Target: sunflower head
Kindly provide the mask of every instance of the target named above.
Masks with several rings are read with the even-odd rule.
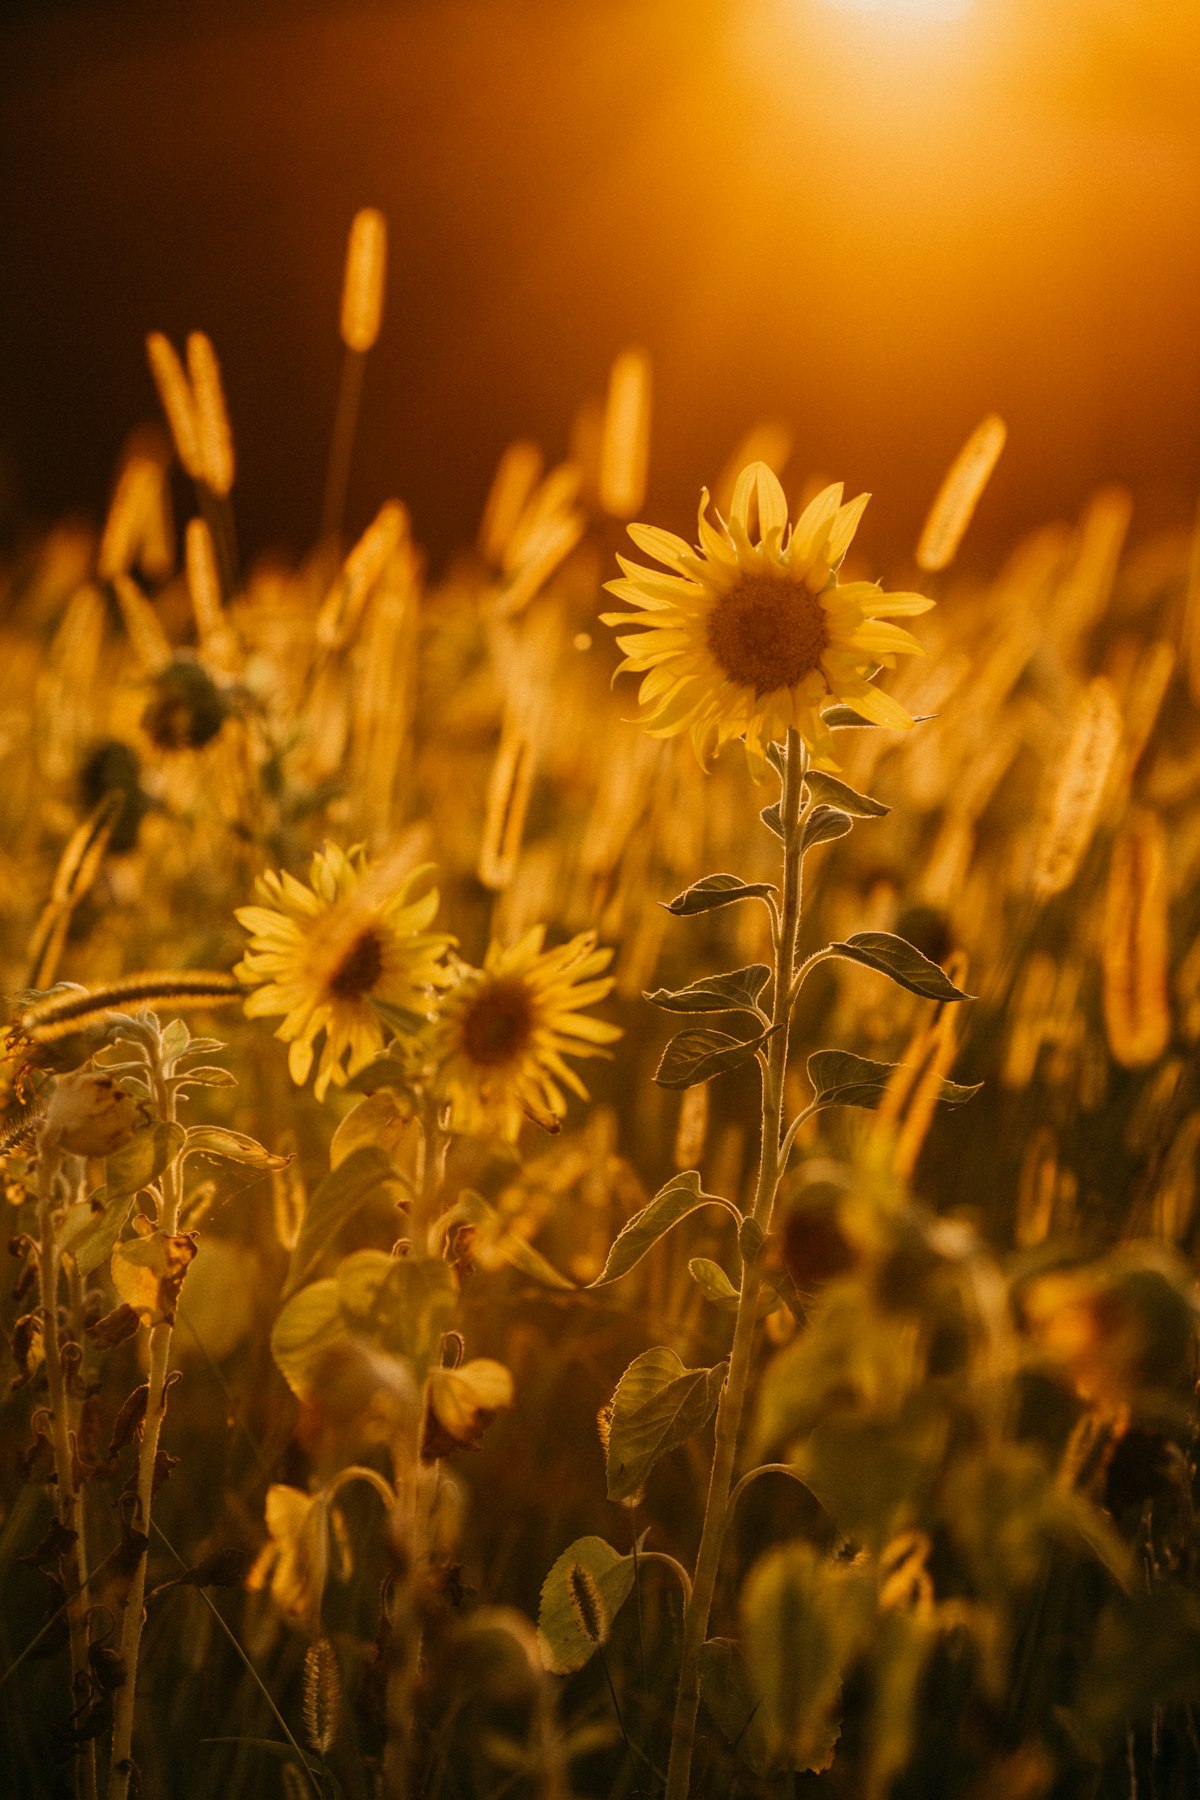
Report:
[[[894,666],[896,655],[920,652],[918,641],[891,619],[923,613],[933,602],[916,593],[887,593],[865,580],[839,584],[837,575],[869,496],[843,503],[841,484],[824,489],[789,528],[787,502],[775,474],[762,462],[749,465],[737,479],[728,521],[708,518],[709,495],[701,494],[697,549],[660,528],[633,524],[628,531],[636,546],[663,566],[665,573],[619,558],[623,576],[606,588],[637,611],[602,615],[617,630],[624,659],[617,672],[640,672],[641,723],[655,736],[689,732],[703,765],[728,741],[740,737],[756,780],[766,774],[765,747],[794,727],[818,766],[833,767],[832,736],[821,714],[829,701],[844,702],[876,724],[907,728],[913,721],[900,705],[872,684],[880,668]],[[751,505],[757,500],[757,535],[751,536]]]
[[[621,1032],[582,1011],[607,996],[614,982],[602,973],[611,959],[611,950],[597,948],[590,932],[548,951],[543,949],[545,927],[535,927],[510,948],[492,943],[481,969],[460,965],[452,985],[441,996],[434,1038],[438,1090],[449,1107],[454,1128],[471,1135],[494,1129],[509,1142],[515,1141],[525,1117],[556,1131],[566,1110],[565,1088],[586,1099],[586,1089],[564,1057],[596,1055]]]
[[[377,1002],[428,1016],[432,991],[449,979],[443,961],[453,939],[429,930],[439,905],[430,864],[401,872],[391,863],[372,868],[360,848],[347,852],[328,844],[313,857],[307,886],[286,872],[266,872],[257,880],[257,892],[266,904],[237,908],[237,919],[251,934],[250,945],[234,972],[253,990],[244,1007],[249,1016],[284,1015],[275,1035],[289,1044],[289,1069],[297,1085],[306,1082],[314,1060],[316,1039],[325,1034],[314,1088],[320,1100],[331,1084],[342,1085],[381,1051],[386,1037]]]

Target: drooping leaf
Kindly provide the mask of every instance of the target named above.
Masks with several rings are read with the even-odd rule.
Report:
[[[833,953],[885,974],[899,985],[920,996],[943,1001],[959,1001],[973,998],[957,988],[939,967],[905,939],[887,932],[862,932],[829,946]]]
[[[773,1034],[773,1030],[760,1031],[750,1038],[740,1039],[721,1031],[702,1028],[681,1031],[668,1042],[654,1076],[657,1085],[674,1090],[684,1089],[706,1081],[720,1074],[734,1071],[752,1061],[758,1048]]]
[[[491,1358],[473,1358],[455,1368],[439,1367],[429,1371],[426,1412],[421,1449],[422,1460],[430,1463],[461,1449],[477,1449],[484,1430],[499,1411],[511,1408],[514,1403],[514,1388],[510,1370]]]
[[[197,1252],[196,1238],[189,1235],[171,1235],[161,1231],[153,1230],[143,1235],[135,1235],[116,1245],[112,1253],[111,1270],[114,1286],[121,1300],[135,1309],[147,1324],[174,1323],[180,1289],[189,1266]]]
[[[822,715],[824,723],[831,728],[857,728],[880,729],[885,728],[877,726],[875,721],[861,717],[850,705],[838,704],[825,711]],[[926,722],[938,715],[914,715],[913,724]]]
[[[355,1150],[322,1180],[311,1196],[291,1260],[285,1292],[292,1293],[305,1282],[340,1230],[368,1200],[377,1195],[397,1201],[404,1197],[390,1157],[376,1145],[364,1145]]]
[[[763,1696],[735,1639],[718,1638],[707,1641],[700,1652],[700,1684],[703,1703],[732,1750],[761,1780],[778,1768],[782,1754],[778,1733],[764,1707]]]
[[[273,1357],[290,1388],[302,1400],[311,1398],[315,1377],[332,1349],[347,1341],[348,1334],[338,1296],[338,1282],[332,1277],[308,1284],[284,1301],[272,1328],[270,1342]]]
[[[657,1347],[640,1355],[622,1377],[613,1398],[607,1457],[609,1499],[629,1499],[639,1492],[656,1461],[700,1430],[715,1411],[725,1375],[725,1363],[710,1369],[686,1369],[672,1350]]]
[[[801,850],[802,854],[823,843],[834,841],[848,834],[852,830],[853,820],[845,811],[826,805],[817,805],[808,816],[801,835]]]
[[[786,1755],[797,1769],[819,1771],[830,1766],[840,1731],[840,1706],[843,1674],[865,1640],[873,1608],[872,1578],[865,1568],[829,1559],[803,1540],[794,1540],[768,1552],[753,1568],[742,1594],[743,1638],[750,1675],[762,1693],[764,1707],[778,1732]]]
[[[812,800],[829,804],[852,816],[865,818],[886,816],[891,810],[888,806],[871,797],[863,795],[833,775],[822,771],[811,771],[804,777]]]
[[[680,990],[659,989],[644,993],[643,998],[665,1011],[683,1013],[708,1013],[743,1010],[754,1007],[771,974],[768,965],[756,963],[734,971],[705,977]]]
[[[677,916],[688,916],[705,912],[745,899],[764,898],[775,891],[772,883],[747,883],[737,876],[727,873],[717,873],[702,878],[665,905],[666,910]]]
[[[858,1056],[846,1051],[828,1049],[814,1052],[808,1059],[807,1071],[814,1090],[814,1105],[824,1107],[839,1105],[872,1109],[877,1107],[898,1065]],[[938,1094],[938,1103],[952,1108],[964,1104],[980,1091],[983,1084],[961,1084],[942,1079]]]
[[[538,1620],[538,1643],[544,1667],[553,1674],[569,1674],[583,1667],[594,1653],[598,1645],[579,1619],[578,1602],[572,1593],[571,1572],[579,1568],[594,1583],[610,1625],[632,1589],[635,1573],[634,1556],[621,1554],[599,1536],[586,1536],[573,1542],[554,1563],[542,1587]]]
[[[719,1205],[737,1217],[736,1209],[726,1200],[703,1191],[698,1172],[689,1170],[672,1177],[647,1205],[627,1221],[610,1249],[603,1271],[591,1285],[600,1286],[615,1281],[634,1267],[661,1236],[686,1216],[704,1205]]]
[[[203,1125],[189,1128],[186,1135],[185,1155],[199,1154],[231,1160],[251,1169],[263,1172],[272,1172],[285,1168],[291,1159],[287,1156],[271,1153],[254,1138],[223,1127]]]
[[[82,1274],[90,1275],[110,1254],[126,1222],[137,1194],[159,1177],[182,1149],[185,1139],[184,1128],[175,1122],[159,1122],[138,1133],[126,1146],[106,1160],[106,1182],[86,1202],[70,1209],[62,1236],[62,1247],[72,1253]]]

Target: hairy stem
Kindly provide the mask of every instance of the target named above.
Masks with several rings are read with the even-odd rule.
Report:
[[[59,1525],[72,1535],[71,1549],[61,1558],[65,1580],[72,1686],[72,1713],[84,1706],[90,1691],[87,1618],[83,1595],[87,1577],[87,1552],[81,1495],[75,1482],[71,1446],[71,1395],[63,1362],[58,1320],[60,1254],[57,1238],[58,1213],[56,1181],[60,1160],[57,1150],[44,1142],[39,1154],[39,1297],[43,1320],[43,1351],[49,1391],[56,1492],[56,1513]],[[94,1800],[97,1792],[94,1739],[80,1743],[75,1767],[77,1792],[86,1800]]]
[[[670,1752],[665,1800],[687,1800],[699,1701],[699,1663],[707,1635],[729,1509],[730,1492],[751,1361],[760,1284],[757,1255],[743,1254],[742,1275],[729,1367],[717,1412],[713,1462],[692,1592],[685,1608],[682,1654]],[[771,1023],[774,1028],[763,1070],[760,1161],[751,1217],[764,1233],[769,1229],[782,1167],[781,1148],[784,1088],[801,900],[800,819],[806,756],[798,732],[788,732],[785,773],[780,811],[784,846],[784,870],[776,940]]]
[[[172,1330],[171,1321],[163,1320],[151,1327],[148,1396],[138,1465],[136,1528],[145,1538],[126,1597],[121,1622],[120,1653],[127,1674],[123,1685],[117,1690],[108,1794],[108,1800],[127,1800],[133,1766],[131,1756],[138,1659],[144,1616],[144,1600],[154,1474],[165,1408]],[[169,1236],[177,1231],[182,1192],[181,1159],[175,1158],[163,1172],[160,1229]],[[176,1090],[168,1083],[157,1059],[153,1073],[157,1104],[163,1121],[174,1121],[176,1114]]]

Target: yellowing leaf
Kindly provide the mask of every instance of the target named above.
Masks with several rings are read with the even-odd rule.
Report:
[[[197,1252],[197,1243],[193,1235],[172,1236],[160,1231],[152,1231],[147,1235],[132,1238],[118,1244],[113,1251],[111,1265],[113,1283],[121,1299],[141,1314],[150,1325],[162,1322],[173,1323],[181,1287],[188,1268]]]

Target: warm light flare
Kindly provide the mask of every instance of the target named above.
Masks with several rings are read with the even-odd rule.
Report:
[[[824,0],[825,4],[844,11],[900,18],[939,20],[953,20],[964,16],[972,0]]]

